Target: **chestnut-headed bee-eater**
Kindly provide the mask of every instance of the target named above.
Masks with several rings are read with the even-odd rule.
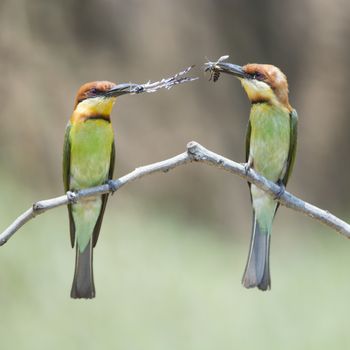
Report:
[[[65,191],[75,191],[109,182],[113,175],[115,154],[114,137],[110,116],[114,104],[118,96],[130,93],[134,84],[123,84],[117,85],[107,81],[98,81],[84,84],[79,88],[75,101],[74,110],[66,129],[64,145],[63,164],[63,176]],[[93,249],[97,242],[109,194],[104,194],[98,197],[85,198],[74,204],[69,204],[68,208],[70,227],[70,234],[72,247],[76,246],[75,272],[71,292],[71,298],[95,298],[95,291],[93,273]]]
[[[246,169],[252,168],[265,177],[281,186],[281,195],[291,174],[295,158],[297,137],[297,124],[298,118],[296,110],[290,106],[288,96],[289,91],[286,77],[278,67],[266,64],[248,64],[242,67],[231,63],[217,62],[214,70],[233,75],[239,79],[252,104],[246,137]],[[269,254],[272,223],[279,204],[271,197],[254,185],[249,184],[253,211],[253,226],[249,254],[242,282],[246,288],[256,287],[262,290],[268,290],[271,286],[269,262]]]

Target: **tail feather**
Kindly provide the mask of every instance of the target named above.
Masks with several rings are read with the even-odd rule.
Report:
[[[80,251],[77,243],[76,246],[76,253],[75,270],[73,282],[71,292],[71,298],[81,298],[90,299],[95,297],[95,289],[93,275],[93,256],[92,239],[89,243],[83,252]]]
[[[270,240],[270,233],[262,230],[254,214],[253,219],[253,226],[248,259],[242,281],[243,287],[250,288],[256,287],[262,290],[267,290],[271,288],[271,284],[269,262]]]

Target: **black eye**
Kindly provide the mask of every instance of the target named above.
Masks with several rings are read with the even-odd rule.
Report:
[[[263,81],[265,78],[264,74],[261,73],[257,71],[252,74],[252,79],[257,79],[255,80]]]
[[[103,95],[103,91],[99,90],[101,89],[95,88],[91,88],[88,93],[89,98],[90,97],[94,97],[98,96]]]

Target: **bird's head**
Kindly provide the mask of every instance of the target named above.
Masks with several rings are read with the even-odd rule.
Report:
[[[288,94],[289,93],[287,79],[280,69],[272,65],[266,64],[248,64],[244,66],[241,66],[229,63],[219,62],[215,65],[215,69],[220,72],[230,74],[235,76],[241,81],[242,85],[246,92],[250,101],[253,103],[258,102],[266,102],[284,107],[291,111],[291,106],[289,105]]]
[[[95,115],[110,115],[112,109],[117,97],[123,95],[137,92],[138,85],[134,84],[121,84],[117,85],[108,81],[96,81],[87,83],[81,86],[78,91],[75,99],[74,112],[82,116]]]

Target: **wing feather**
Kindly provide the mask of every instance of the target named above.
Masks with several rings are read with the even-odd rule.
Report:
[[[63,179],[65,192],[69,191],[70,189],[70,158],[71,152],[70,137],[71,123],[69,122],[66,128],[64,140],[63,157]],[[72,206],[73,205],[69,204],[67,205],[69,217],[70,236],[71,240],[71,246],[74,247],[75,239],[75,226],[72,213]]]
[[[287,185],[288,181],[293,169],[295,160],[297,144],[297,131],[298,117],[297,113],[295,109],[293,109],[290,114],[290,144],[288,157],[287,162],[286,171],[282,181],[285,187]]]
[[[103,194],[102,197],[102,204],[100,213],[93,231],[93,247],[95,247],[96,246],[100,231],[104,214],[109,194]],[[113,178],[114,169],[115,161],[115,145],[112,141],[110,161],[110,166],[108,176],[108,180],[114,179]]]

